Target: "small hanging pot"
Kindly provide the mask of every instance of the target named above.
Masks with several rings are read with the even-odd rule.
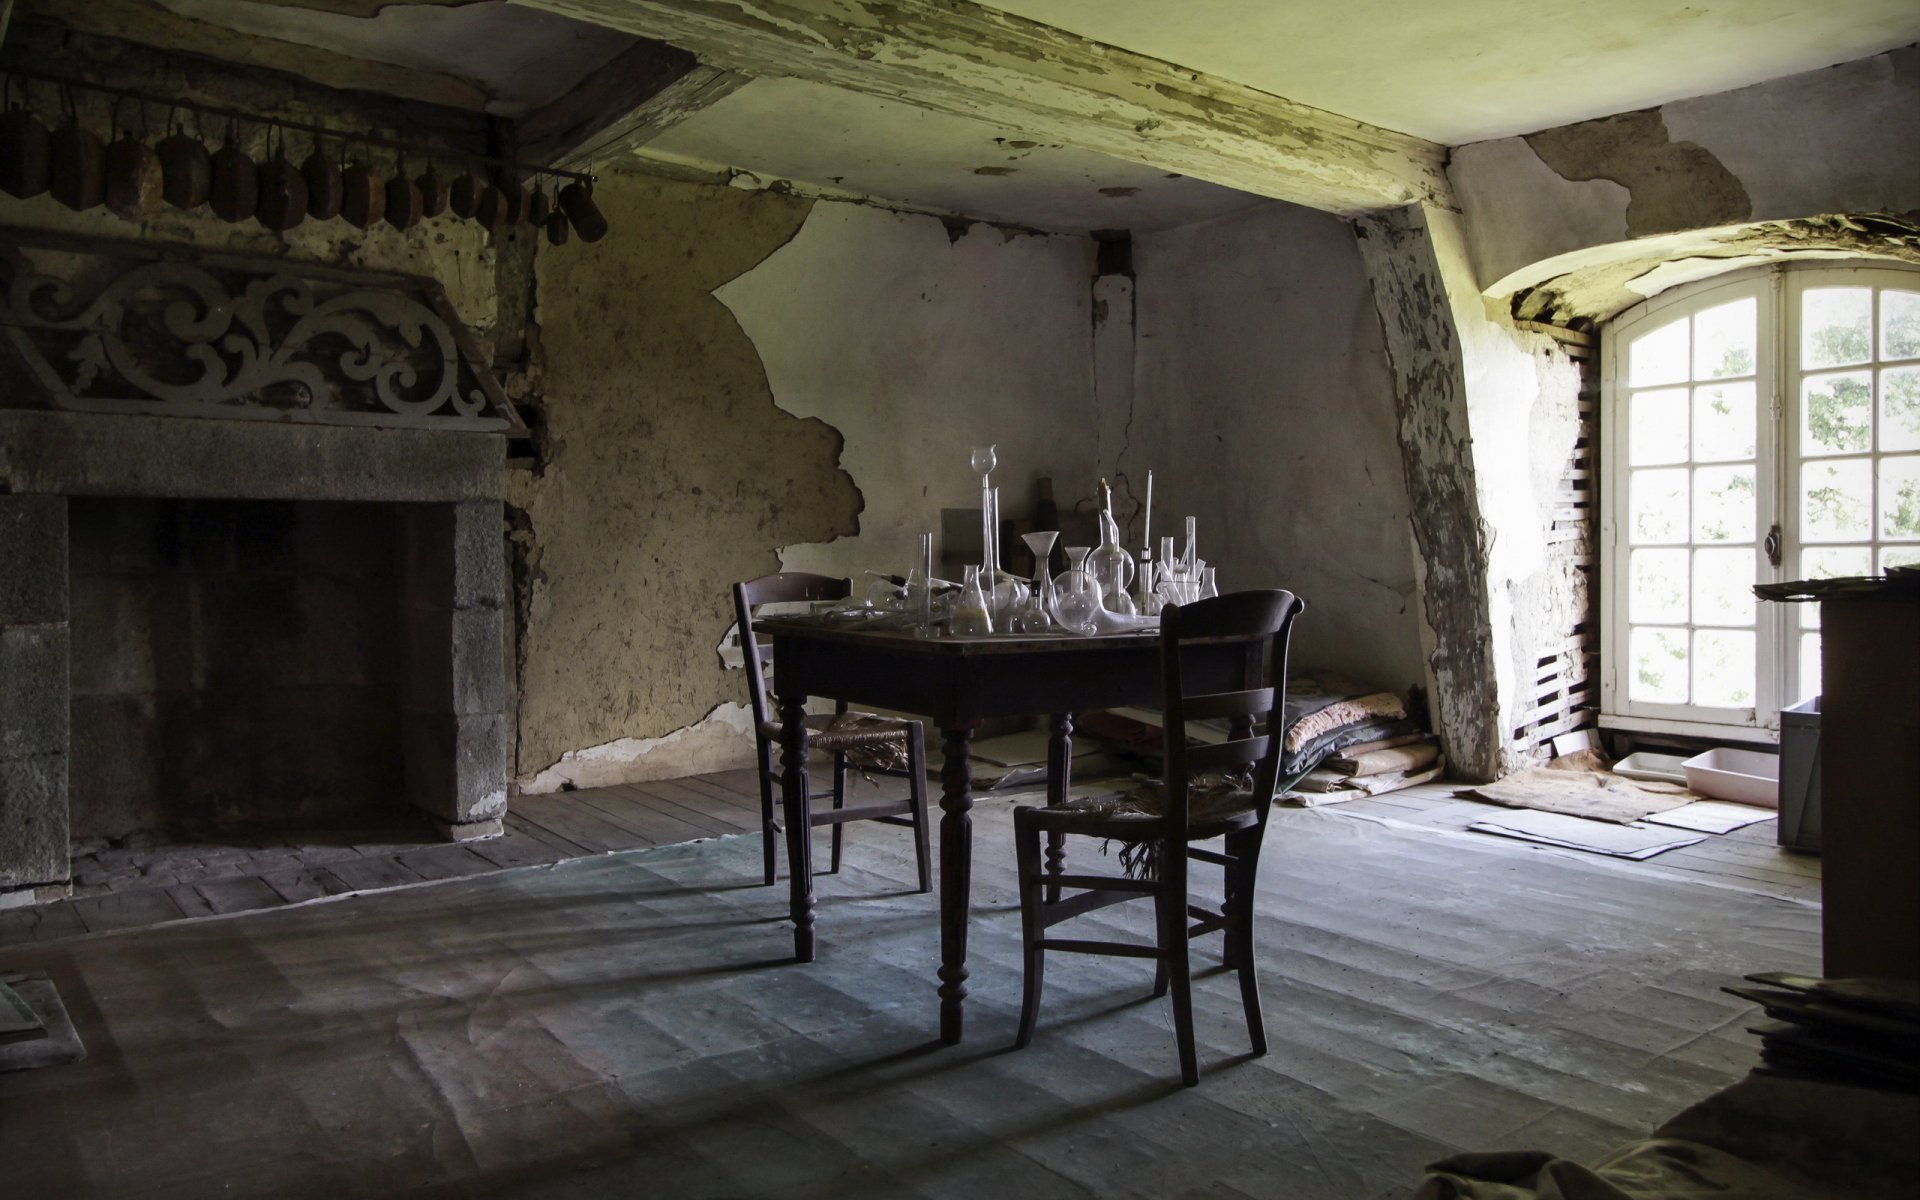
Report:
[[[468,173],[453,182],[449,190],[448,208],[459,219],[472,219],[475,215],[485,186],[473,173]]]
[[[504,224],[509,225],[521,224],[525,218],[527,210],[527,194],[503,174],[498,185],[505,202]]]
[[[421,217],[426,218],[438,217],[448,209],[448,187],[431,165],[428,170],[418,177],[415,182],[421,197]]]
[[[543,187],[536,186],[531,195],[528,206],[528,218],[530,223],[538,227],[544,227],[553,210],[550,198]]]
[[[342,172],[343,194],[341,214],[351,225],[364,230],[381,220],[384,214],[386,201],[384,181],[363,162],[356,160]]]
[[[560,246],[567,244],[570,234],[570,227],[568,219],[564,213],[557,211],[550,213],[544,224],[547,240],[551,245]]]
[[[106,147],[105,170],[106,203],[109,209],[124,219],[138,221],[157,215],[164,201],[164,178],[158,154],[130,129],[120,134],[118,128],[118,107],[116,103],[115,119],[117,138]]]
[[[182,210],[190,210],[208,202],[211,195],[212,158],[200,139],[187,136],[182,126],[176,124],[172,133],[157,144],[156,152],[162,166],[163,196],[167,203]]]
[[[256,215],[259,199],[259,179],[257,166],[240,145],[238,139],[237,123],[232,123],[221,148],[212,154],[211,194],[209,203],[216,216],[229,223],[237,223]]]
[[[0,189],[20,199],[29,199],[47,191],[50,181],[51,133],[34,114],[15,103],[0,118]]]
[[[384,220],[396,230],[404,231],[419,223],[423,213],[424,201],[418,185],[407,177],[404,161],[398,163],[396,172],[385,184]]]
[[[565,186],[558,192],[558,204],[583,242],[591,243],[596,242],[605,236],[609,228],[608,222],[593,200],[591,185],[577,180]]]
[[[344,188],[340,166],[319,140],[315,137],[312,151],[302,164],[300,169],[305,184],[307,214],[318,220],[330,220],[340,213],[344,195]]]
[[[259,199],[256,216],[262,226],[276,233],[284,233],[301,224],[308,214],[308,187],[304,171],[286,157],[284,133],[282,133],[272,157],[258,169]]]
[[[486,185],[481,192],[475,211],[473,219],[491,234],[497,235],[505,223],[508,210],[508,202],[504,193],[496,186]]]
[[[66,96],[67,121],[50,136],[49,190],[58,202],[76,211],[85,211],[103,204],[105,197],[105,145],[98,136],[80,125],[71,93]]]

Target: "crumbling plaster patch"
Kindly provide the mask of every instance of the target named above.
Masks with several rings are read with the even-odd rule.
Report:
[[[1527,135],[1524,140],[1554,172],[1572,181],[1607,179],[1624,186],[1631,196],[1625,213],[1629,237],[1742,221],[1752,215],[1752,204],[1744,186],[1715,156],[1697,144],[1671,137],[1660,109],[1619,114]]]
[[[783,568],[860,577],[865,569],[904,571],[913,563],[919,533],[939,530],[941,508],[978,507],[979,483],[966,464],[971,444],[997,442],[1003,513],[1009,518],[1029,511],[1037,477],[1054,476],[1065,509],[1076,495],[1090,494],[1102,468],[1092,367],[1090,296],[1093,242],[1075,236],[1011,235],[988,225],[969,224],[955,236],[935,217],[822,200],[787,245],[716,292],[754,343],[781,409],[828,423],[847,438],[841,461],[866,501],[856,536],[793,538],[779,552]]]
[[[792,197],[615,174],[603,178],[595,194],[618,234],[598,244],[546,248],[536,264],[548,459],[539,473],[515,472],[509,492],[539,556],[530,575],[521,642],[519,774],[525,781],[584,748],[664,739],[740,699],[743,685],[718,665],[711,649],[731,620],[729,585],[778,569],[777,547],[853,534],[862,502],[851,478],[837,466],[841,436],[821,421],[794,418],[776,408],[758,353],[714,290],[758,265],[802,229],[812,204]],[[788,294],[788,302],[837,324],[804,286]]]
[[[731,702],[720,705],[699,721],[658,738],[623,737],[607,743],[565,753],[558,761],[521,782],[519,791],[528,795],[625,783],[677,778],[748,763],[753,735],[752,716],[747,704]]]

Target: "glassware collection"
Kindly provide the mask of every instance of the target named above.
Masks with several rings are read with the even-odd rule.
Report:
[[[1059,531],[1043,530],[1020,534],[1035,563],[1030,581],[1003,570],[1001,561],[999,491],[990,478],[999,461],[995,445],[972,446],[968,463],[980,481],[982,552],[979,564],[967,564],[959,584],[933,576],[933,534],[920,534],[917,559],[904,578],[870,570],[864,592],[824,615],[866,626],[904,629],[922,637],[1088,635],[1154,629],[1166,604],[1186,604],[1219,594],[1214,569],[1196,555],[1196,518],[1186,517],[1184,545],[1176,554],[1174,536],[1161,537],[1157,560],[1151,548],[1153,473],[1147,475],[1141,551],[1136,556],[1126,549],[1113,509],[1112,490],[1104,478],[1099,483],[1098,546],[1065,546],[1067,569],[1055,576],[1049,567]]]

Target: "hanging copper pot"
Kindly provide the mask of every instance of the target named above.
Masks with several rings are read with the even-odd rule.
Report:
[[[174,132],[157,144],[156,151],[162,167],[163,196],[167,203],[182,210],[190,210],[208,202],[211,195],[211,156],[202,142],[186,135],[183,128],[175,126]]]
[[[52,134],[49,170],[49,191],[58,202],[76,211],[85,211],[101,205],[105,198],[105,146],[99,137],[78,124],[77,119],[70,116],[67,122]]]
[[[438,217],[448,209],[448,187],[432,166],[414,181],[421,197],[421,217],[426,218]]]
[[[231,127],[221,148],[213,153],[211,160],[211,192],[209,204],[216,216],[229,223],[237,223],[256,215],[259,199],[259,178],[256,164],[240,145],[236,128]]]
[[[543,188],[536,185],[529,199],[528,216],[530,223],[538,227],[544,227],[553,210],[550,198]]]
[[[277,233],[283,233],[299,225],[308,215],[308,187],[304,171],[287,159],[283,135],[273,155],[258,171],[259,198],[256,216],[262,226]]]
[[[45,193],[50,181],[51,135],[45,125],[30,112],[16,104],[0,116],[0,189],[18,198],[27,199]]]
[[[527,196],[521,188],[503,177],[498,186],[505,202],[504,225],[516,225],[522,223],[526,215],[527,203]]]
[[[453,182],[449,190],[448,208],[455,216],[464,219],[473,218],[477,212],[479,201],[485,186],[474,174],[468,173]]]
[[[306,191],[306,208],[308,215],[318,220],[332,219],[340,213],[344,195],[342,175],[339,165],[321,142],[316,138],[311,152],[300,167]]]
[[[482,190],[476,206],[473,219],[482,226],[491,234],[497,235],[505,223],[508,209],[508,202],[504,193],[497,186],[487,185]]]
[[[386,201],[384,181],[363,162],[355,161],[342,172],[343,196],[341,216],[359,229],[367,229],[383,218]]]
[[[385,197],[384,218],[389,225],[398,230],[404,231],[416,225],[421,219],[424,207],[423,196],[417,184],[406,177],[403,163],[399,171],[385,183]]]
[[[550,213],[544,224],[547,239],[551,245],[562,246],[568,242],[570,234],[570,226],[565,213],[555,211]]]
[[[558,193],[558,204],[583,242],[591,243],[596,242],[605,236],[609,228],[608,222],[593,201],[591,185],[577,181],[564,186]]]
[[[105,151],[105,201],[109,209],[126,220],[143,220],[158,214],[164,200],[164,175],[158,154],[129,131],[110,144]]]

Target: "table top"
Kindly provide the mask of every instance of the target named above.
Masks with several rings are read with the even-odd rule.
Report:
[[[825,641],[908,650],[929,654],[979,655],[1060,652],[1068,653],[1104,649],[1135,648],[1157,645],[1160,636],[1157,629],[1090,635],[1063,633],[1032,635],[992,635],[977,637],[922,637],[910,630],[865,628],[810,616],[788,615],[758,618],[752,625],[758,634],[798,636]]]

